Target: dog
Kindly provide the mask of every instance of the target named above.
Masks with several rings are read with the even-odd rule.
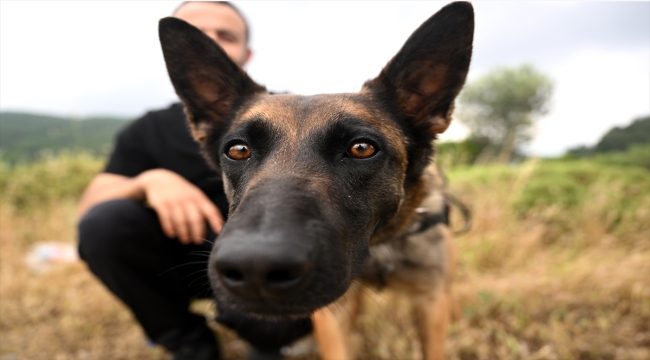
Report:
[[[367,81],[359,92],[305,96],[284,94],[271,95],[228,58],[224,51],[201,31],[179,19],[165,18],[159,22],[159,35],[168,72],[175,89],[184,104],[191,131],[211,166],[221,172],[230,207],[230,216],[212,250],[207,268],[216,299],[236,310],[266,318],[313,317],[315,334],[323,359],[342,360],[353,356],[346,341],[360,293],[359,281],[382,287],[401,287],[412,297],[425,359],[441,359],[449,320],[453,255],[450,229],[440,215],[444,210],[441,175],[432,164],[435,137],[446,130],[450,123],[455,99],[464,84],[471,59],[474,25],[473,7],[467,2],[449,3],[420,26],[376,78]]]

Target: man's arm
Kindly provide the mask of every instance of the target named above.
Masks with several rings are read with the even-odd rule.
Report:
[[[89,209],[98,204],[109,200],[118,199],[131,199],[139,201],[143,201],[145,197],[144,190],[137,178],[132,178],[120,175],[108,173],[101,173],[95,176],[84,192],[77,208],[77,217],[81,219]]]
[[[153,169],[144,172],[133,178],[115,174],[105,173],[98,174],[86,189],[83,195],[77,210],[79,219],[92,207],[102,202],[115,199],[132,199],[138,201],[146,200],[149,204],[158,214],[164,233],[169,237],[178,237],[181,242],[186,244],[191,242],[199,244],[203,242],[205,234],[205,220],[207,220],[215,232],[220,232],[223,225],[223,216],[217,208],[200,189],[176,173],[165,169]]]

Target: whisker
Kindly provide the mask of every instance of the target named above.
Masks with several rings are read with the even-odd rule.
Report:
[[[198,292],[191,297],[193,298],[212,298],[210,295],[211,288],[209,287],[205,288],[207,289],[203,289]],[[204,284],[202,285],[206,285],[210,282],[208,281],[208,282]],[[199,295],[203,293],[203,296],[199,296]]]
[[[214,242],[209,240],[205,238],[199,237],[194,237],[190,236],[190,238],[195,239],[200,239],[204,241],[213,245],[214,245]]]
[[[191,273],[181,278],[184,279],[185,279],[195,274],[205,272],[207,271],[207,268],[203,269],[202,269]]]
[[[198,277],[189,283],[187,287],[188,289],[197,281],[208,277],[207,275],[203,275]],[[209,282],[208,280],[208,283],[203,284],[203,285],[207,285]]]
[[[200,256],[209,257],[211,252],[209,251],[193,251],[185,254],[187,256],[191,255]]]
[[[183,266],[201,264],[206,264],[207,266],[207,261],[196,261],[194,262],[190,262],[178,265],[171,268],[159,274],[158,276],[160,276],[170,271]]]

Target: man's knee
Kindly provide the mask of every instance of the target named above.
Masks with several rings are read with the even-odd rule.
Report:
[[[142,232],[137,227],[148,225],[146,223],[151,216],[147,214],[148,210],[140,203],[130,199],[117,199],[98,204],[89,210],[78,223],[79,251],[81,258],[87,261],[99,257],[110,257],[123,248],[126,242],[133,241],[132,237],[142,236]]]

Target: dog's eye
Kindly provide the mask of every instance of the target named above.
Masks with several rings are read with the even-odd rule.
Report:
[[[241,143],[237,143],[233,145],[228,149],[227,155],[230,159],[237,160],[245,160],[249,158],[251,154],[251,152],[250,148],[247,144]]]
[[[360,159],[365,159],[371,157],[375,155],[376,151],[375,147],[371,144],[363,141],[359,141],[354,143],[348,148],[347,153],[350,157]]]

